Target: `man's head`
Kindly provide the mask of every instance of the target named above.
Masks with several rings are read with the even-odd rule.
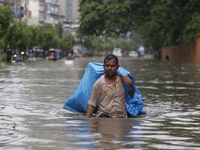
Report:
[[[118,59],[115,55],[111,54],[110,54],[106,56],[104,60],[104,65],[103,65],[105,72],[107,76],[111,77],[115,75],[116,75],[116,73],[119,67],[118,63]]]
[[[117,66],[118,64],[118,60],[117,56],[114,55],[114,54],[110,54],[106,56],[104,60],[104,65],[106,60],[107,61],[114,59],[115,61],[116,59]]]

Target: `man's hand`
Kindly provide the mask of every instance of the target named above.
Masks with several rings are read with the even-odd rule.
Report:
[[[134,88],[132,80],[127,76],[121,76],[121,80],[122,82],[130,85],[130,89],[129,94],[132,98],[133,97],[135,92],[135,88]]]
[[[95,107],[91,105],[88,105],[88,107],[86,113],[86,117],[88,118],[92,116],[95,109]]]
[[[131,85],[133,84],[131,79],[127,76],[121,76],[121,81],[124,83]]]

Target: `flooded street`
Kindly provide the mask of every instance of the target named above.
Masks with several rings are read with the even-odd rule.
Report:
[[[76,114],[66,113],[62,108],[65,102],[74,92],[89,62],[103,62],[103,58],[78,58],[74,61],[74,65],[66,65],[63,59],[57,61],[39,60],[30,60],[20,63],[0,63],[0,149],[17,150],[48,150],[87,149],[136,149],[141,150],[146,149],[150,150],[161,149],[200,150],[200,144],[200,65],[194,64],[163,62],[149,59],[129,58],[119,58],[120,65],[130,71],[136,80],[136,84],[142,95],[142,99],[145,105],[144,109],[148,114],[126,119],[97,119],[93,118],[87,119],[81,114]]]

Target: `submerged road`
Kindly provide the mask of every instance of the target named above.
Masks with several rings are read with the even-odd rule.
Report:
[[[200,149],[200,143],[199,139],[200,135],[200,65],[194,64],[163,62],[150,59],[123,57],[118,59],[120,60],[120,65],[130,71],[136,80],[136,84],[142,95],[142,99],[145,104],[144,110],[147,110],[147,115],[139,116],[135,118],[123,119],[86,119],[82,114],[69,114],[62,110],[64,103],[74,92],[84,72],[88,62],[103,62],[103,58],[76,58],[73,65],[66,65],[63,59],[55,61],[41,60],[30,60],[20,63],[0,63],[0,148],[12,150],[34,150],[77,149],[172,149]]]

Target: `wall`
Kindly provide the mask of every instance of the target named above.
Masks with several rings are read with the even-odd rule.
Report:
[[[189,48],[191,49],[185,49],[183,45],[179,47],[165,47],[161,49],[161,60],[166,60],[166,55],[170,56],[169,57],[169,61],[180,62],[198,63],[200,63],[200,38],[196,38],[194,44]]]
[[[30,25],[39,25],[40,24],[39,21],[39,1],[30,1],[28,7],[28,12],[29,10],[27,18],[27,24]]]

